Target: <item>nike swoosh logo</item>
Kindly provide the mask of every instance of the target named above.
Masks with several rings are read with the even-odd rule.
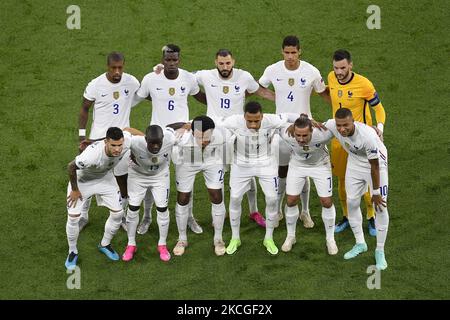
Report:
[[[276,81],[282,81],[284,79],[278,79],[277,77]]]
[[[107,96],[107,94],[101,94],[102,98],[103,97]]]
[[[156,90],[163,90],[163,88],[156,88]]]
[[[211,87],[217,87],[217,85],[215,85],[211,84]]]

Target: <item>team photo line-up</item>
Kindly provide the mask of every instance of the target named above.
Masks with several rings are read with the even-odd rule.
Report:
[[[156,65],[140,82],[133,76],[124,72],[125,57],[120,52],[112,52],[107,57],[107,71],[89,82],[84,92],[79,118],[79,154],[68,164],[67,215],[66,231],[69,249],[65,265],[71,271],[77,266],[78,256],[77,242],[80,232],[88,222],[91,199],[95,195],[97,204],[110,210],[98,250],[112,260],[119,260],[120,256],[111,246],[112,239],[122,226],[128,236],[128,243],[122,256],[123,262],[132,260],[137,251],[136,234],[146,234],[152,221],[151,210],[156,207],[159,236],[157,248],[161,261],[168,261],[172,258],[166,243],[170,219],[168,204],[170,189],[170,161],[174,164],[177,193],[175,217],[179,235],[172,254],[182,256],[188,247],[187,228],[198,234],[204,232],[192,213],[195,176],[202,171],[211,204],[211,214],[214,230],[213,247],[216,255],[234,254],[241,245],[240,235],[241,205],[244,195],[248,198],[250,218],[265,230],[263,245],[272,256],[278,254],[278,248],[273,239],[273,231],[285,217],[287,236],[280,250],[288,253],[296,242],[296,225],[299,218],[306,229],[314,227],[309,211],[310,178],[314,182],[321,206],[328,254],[335,255],[339,252],[333,235],[350,227],[355,237],[355,245],[344,255],[344,259],[351,259],[368,250],[364,237],[362,213],[360,207],[361,197],[366,203],[369,235],[376,236],[375,262],[378,270],[385,270],[387,266],[384,250],[389,222],[387,206],[388,182],[387,151],[382,139],[386,115],[375,88],[368,79],[354,72],[350,52],[341,49],[334,52],[332,59],[333,70],[328,74],[326,85],[318,69],[301,58],[300,40],[294,35],[283,38],[281,49],[283,59],[267,67],[257,82],[248,71],[234,68],[235,60],[230,50],[222,49],[216,53],[215,68],[192,73],[180,68],[180,48],[172,43],[163,47],[161,64]],[[151,101],[152,111],[150,125],[143,132],[130,126],[130,114],[133,107],[145,99]],[[310,100],[313,90],[331,105],[333,118],[321,123],[312,119]],[[232,235],[227,246],[222,237],[226,209],[224,201],[224,175],[229,172],[230,199],[228,212]],[[189,94],[207,107],[206,114],[190,120],[188,102]],[[335,225],[336,213],[332,198],[333,175],[338,178],[338,190],[343,219]],[[264,113],[259,102],[245,100],[253,94],[275,102],[275,114]],[[265,218],[259,211],[257,204],[257,177],[265,200]],[[86,128],[91,106],[93,110],[92,124],[87,137]],[[142,203],[144,211],[140,224],[139,211]],[[375,114],[376,126],[372,122],[371,108]],[[326,145],[331,144],[331,155]]]

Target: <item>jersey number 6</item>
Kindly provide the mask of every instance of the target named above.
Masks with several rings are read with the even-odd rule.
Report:
[[[174,100],[169,100],[168,105],[168,110],[172,111],[173,109],[174,111]]]

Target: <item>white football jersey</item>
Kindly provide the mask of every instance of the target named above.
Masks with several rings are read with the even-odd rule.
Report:
[[[196,95],[200,90],[194,75],[182,69],[178,69],[179,73],[178,77],[173,80],[167,79],[162,71],[159,75],[153,72],[146,75],[142,81],[141,86],[136,94],[141,98],[151,97],[152,101],[152,110],[151,123],[165,127],[169,124],[177,122],[188,122],[189,118],[188,95]]]
[[[264,114],[261,122],[261,126],[259,130],[248,129],[243,115],[234,115],[227,118],[221,125],[231,131],[236,136],[235,145],[235,163],[242,166],[267,166],[272,164],[277,161],[276,155],[278,154],[278,146],[272,146],[274,135],[278,133],[278,129],[289,120],[285,115]],[[299,115],[295,115],[295,119]]]
[[[164,134],[162,146],[159,152],[154,154],[147,150],[147,143],[144,136],[133,136],[131,142],[131,152],[136,162],[130,161],[130,167],[137,172],[149,176],[153,176],[159,174],[165,170],[169,170],[170,159],[173,145],[177,142],[172,128],[166,128],[162,130]]]
[[[180,142],[178,144],[178,152],[177,165],[197,166],[204,164],[208,165],[213,164],[224,165],[226,162],[226,144],[231,140],[231,134],[225,129],[217,126],[213,131],[210,142],[204,149],[195,141],[192,131],[185,132],[181,138]]]
[[[133,105],[133,98],[140,85],[138,80],[133,76],[123,72],[120,83],[113,83],[109,81],[105,73],[89,82],[83,95],[87,100],[94,101],[93,114],[93,118],[91,128],[89,135],[89,139],[97,139],[105,137],[108,127],[118,127],[122,129],[130,126],[129,120],[131,109]]]
[[[338,140],[342,146],[347,152],[349,154],[349,158],[347,166],[354,166],[362,168],[370,169],[369,159],[378,159],[380,167],[387,167],[387,150],[385,146],[378,136],[374,129],[363,123],[354,121],[355,127],[355,131],[353,135],[348,137],[344,137],[337,131],[335,119],[330,119],[324,124],[333,134]]]
[[[105,146],[105,140],[97,141],[89,146],[79,155],[75,159],[75,163],[79,170],[77,170],[77,177],[79,182],[88,182],[93,180],[102,178],[108,174],[112,174],[112,170],[120,161],[124,157],[126,152],[130,149],[131,135],[129,132],[123,131],[124,137],[123,149],[119,157],[110,157],[106,155]]]
[[[326,165],[330,163],[329,153],[326,145],[331,139],[333,135],[327,131],[323,132],[317,129],[313,128],[312,136],[311,140],[308,145],[300,146],[294,137],[290,137],[286,130],[291,124],[285,124],[280,130],[280,135],[292,150],[292,154],[290,162],[291,163],[297,166],[301,166],[312,167],[325,164]]]
[[[301,59],[299,68],[295,70],[289,70],[286,68],[283,60],[269,66],[265,70],[259,81],[262,86],[266,88],[272,83],[276,96],[276,113],[304,113],[311,117],[310,102],[310,96],[313,89],[318,93],[323,92],[326,88],[319,70],[309,63]]]
[[[219,121],[226,118],[231,115],[244,113],[243,109],[244,107],[246,91],[250,93],[254,93],[259,89],[259,85],[249,72],[239,69],[234,68],[232,76],[230,79],[222,79],[217,69],[207,70],[202,70],[195,73],[198,84],[204,88],[207,100],[207,116],[211,117],[214,121]]]

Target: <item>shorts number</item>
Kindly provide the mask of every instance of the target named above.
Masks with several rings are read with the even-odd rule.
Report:
[[[230,107],[230,99],[224,98],[219,99],[221,100],[221,108],[229,109]]]
[[[287,97],[287,99],[288,99],[292,102],[294,99],[294,95],[293,97],[292,91],[290,91]]]
[[[218,171],[219,175],[219,182],[222,182],[224,177],[224,171],[222,170],[220,170]]]
[[[114,108],[113,114],[118,114],[119,112],[119,104],[113,104],[113,108]]]
[[[173,109],[174,111],[174,100],[169,100],[168,105],[168,110],[172,111]]]
[[[332,179],[333,178],[329,177],[326,179],[329,180],[329,189],[332,189]]]
[[[169,199],[169,189],[166,189],[167,193],[166,194],[166,200]]]
[[[388,192],[388,187],[389,186],[385,185],[379,188],[380,190],[380,192],[381,196],[386,197]]]
[[[273,178],[274,180],[275,187],[277,190],[278,186],[278,177],[275,177]]]

